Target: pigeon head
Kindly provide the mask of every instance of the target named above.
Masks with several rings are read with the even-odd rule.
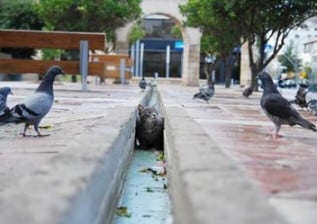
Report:
[[[267,82],[271,82],[273,83],[271,76],[266,72],[260,72],[257,77],[260,81],[261,80],[262,83],[263,81],[263,84]]]
[[[3,96],[7,96],[9,94],[13,95],[13,94],[10,87],[4,87],[0,88],[0,94],[5,95]]]
[[[304,83],[300,83],[299,86],[300,87],[306,89],[310,86],[309,85]]]
[[[65,74],[61,67],[57,66],[58,65],[54,65],[50,67],[47,71],[46,76],[48,75],[53,76],[51,75],[56,75],[54,76],[61,74]]]
[[[268,75],[270,74],[266,72],[263,72],[259,73],[257,77],[261,82],[261,86],[264,90],[264,92],[271,92],[278,93],[278,90],[276,88],[275,84],[274,84],[272,79],[270,75]]]
[[[50,67],[47,71],[43,79],[43,81],[48,80],[49,82],[53,82],[56,76],[60,74],[65,74],[61,67],[57,66],[58,65],[54,65]]]
[[[53,95],[53,83],[55,79],[56,76],[60,74],[65,74],[61,67],[60,67],[56,65],[52,65],[47,71],[42,81],[36,91],[37,92],[45,92],[49,94]]]

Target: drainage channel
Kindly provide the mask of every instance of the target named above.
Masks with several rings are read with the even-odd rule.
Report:
[[[172,224],[171,205],[170,198],[169,198],[167,186],[168,186],[166,172],[162,172],[162,160],[163,154],[153,150],[145,150],[135,149],[133,155],[131,163],[127,173],[121,196],[119,200],[112,224]],[[149,106],[159,106],[158,98],[159,99],[156,87],[154,87],[150,98],[147,104]]]

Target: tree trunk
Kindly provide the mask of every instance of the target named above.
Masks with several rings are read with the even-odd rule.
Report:
[[[226,88],[230,88],[231,82],[231,70],[233,69],[226,67],[225,70],[225,86]]]
[[[231,79],[232,71],[233,61],[234,61],[232,56],[233,55],[229,54],[223,57],[223,58],[225,65],[225,86],[226,88],[230,88],[231,83]]]
[[[258,60],[255,60],[252,47],[253,46],[253,42],[249,41],[248,47],[249,61],[249,65],[251,69],[251,86],[252,86],[254,91],[258,91],[258,85],[256,77],[259,71],[258,68]]]
[[[258,73],[257,68],[257,67],[256,63],[254,63],[250,66],[251,68],[251,86],[253,87],[253,91],[258,91],[258,83],[256,77]]]

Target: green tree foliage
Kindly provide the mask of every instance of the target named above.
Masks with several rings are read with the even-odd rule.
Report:
[[[178,27],[180,26],[175,24],[171,29],[171,33],[173,37],[173,38],[178,39],[183,39],[182,36],[182,32],[180,27]]]
[[[34,1],[30,0],[2,0],[0,3],[0,28],[5,29],[31,29],[40,30],[44,24],[43,20],[41,20],[35,9],[35,5]],[[12,55],[13,58],[29,58],[35,53],[34,49],[24,48],[26,49],[18,48],[20,49],[6,48],[2,48],[1,51]]]
[[[241,35],[239,23],[235,23],[234,16],[226,11],[227,3],[230,1],[204,0],[197,1],[193,0],[189,0],[185,5],[180,6],[181,11],[186,17],[185,25],[190,26],[196,27],[200,28],[203,33],[201,44],[201,51],[205,53],[211,52],[219,57],[224,61],[225,65],[225,81],[226,87],[230,87],[230,82],[233,63],[232,52],[235,47],[241,45]]]
[[[298,72],[300,68],[302,65],[302,61],[297,57],[297,53],[295,47],[294,48],[294,43],[292,40],[288,46],[287,44],[285,51],[284,50],[283,54],[279,55],[278,59],[282,66],[284,66],[286,70],[286,72]]]
[[[238,12],[244,12],[247,17],[243,20],[237,16],[237,20],[243,24],[242,28],[244,33],[244,37],[249,43],[248,49],[249,53],[250,64],[252,75],[252,82],[253,86],[256,86],[256,82],[255,78],[257,74],[267,66],[275,57],[283,47],[285,39],[293,28],[300,26],[307,19],[315,15],[317,11],[317,2],[314,0],[309,1],[304,0],[292,1],[291,0],[285,1],[286,0],[250,1],[244,0],[239,3],[233,5],[232,9],[237,10],[236,8],[239,8]],[[270,39],[275,40],[275,41],[272,47],[272,51],[270,55],[266,55],[265,48]],[[253,47],[256,43],[257,42],[260,44],[255,53]],[[258,57],[254,57],[254,55],[258,55]]]
[[[284,41],[291,29],[301,25],[306,19],[316,15],[317,4],[317,0],[300,0],[296,1],[288,0],[238,0],[225,0],[221,1],[213,0],[189,0],[185,5],[181,7],[182,11],[187,17],[186,24],[192,26],[201,28],[205,35],[212,35],[216,42],[224,43],[224,45],[215,44],[220,48],[217,50],[225,52],[229,49],[236,43],[241,43],[248,40],[248,46],[249,62],[252,74],[252,83],[255,87],[256,83],[255,77],[258,73],[265,68],[281,49],[284,44]],[[265,47],[270,39],[274,39],[275,41],[270,55],[266,55]],[[257,44],[259,48],[253,48]],[[222,50],[222,46],[225,46]]]
[[[39,9],[40,14],[45,21],[47,27],[52,30],[82,31],[93,32],[107,32],[107,40],[113,41],[115,38],[115,29],[123,25],[127,22],[138,18],[141,13],[140,4],[141,0],[64,0],[40,0]]]
[[[142,27],[140,23],[136,23],[132,28],[131,32],[129,36],[129,44],[133,44],[134,43],[138,40],[144,37],[145,36],[145,32]]]

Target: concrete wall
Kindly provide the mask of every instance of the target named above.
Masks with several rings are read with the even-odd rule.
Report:
[[[181,23],[184,19],[179,10],[179,4],[185,4],[187,0],[159,0],[161,1],[153,0],[143,0],[141,4],[142,9],[145,16],[150,15],[158,14],[165,15],[171,18],[178,24],[181,26],[184,44],[184,49],[182,71],[182,81],[184,85],[193,86],[198,86],[199,74],[200,48],[200,42],[201,34],[198,29],[183,27],[182,28]],[[134,22],[132,22],[123,27],[117,30],[116,52],[121,53],[127,53],[129,49],[128,38],[129,33],[132,27]]]

